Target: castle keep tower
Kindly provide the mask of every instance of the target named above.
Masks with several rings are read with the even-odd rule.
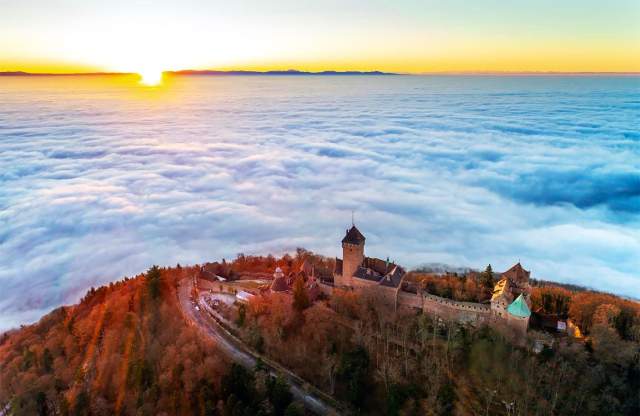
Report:
[[[353,286],[352,281],[352,276],[363,263],[364,261],[364,252],[365,238],[357,228],[353,224],[350,229],[346,231],[346,234],[342,241],[343,254],[342,277],[341,282],[336,282],[341,286]]]

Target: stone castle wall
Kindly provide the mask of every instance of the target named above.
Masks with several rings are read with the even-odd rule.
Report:
[[[323,282],[322,281],[318,281],[318,286],[320,290],[325,296],[330,297],[334,294],[333,293],[334,286]]]
[[[444,298],[429,294],[416,294],[400,291],[398,294],[398,306],[415,308],[427,313],[440,317],[446,320],[454,320],[465,323],[488,323],[491,318],[491,310],[490,305],[470,302],[455,301],[450,299]]]
[[[368,280],[356,278],[352,279],[352,283],[351,287],[355,289],[360,288],[377,287],[384,288],[383,286],[379,286],[378,282],[373,280]]]
[[[528,319],[509,317],[505,310],[503,315],[491,310],[491,304],[485,304],[470,302],[457,301],[425,293],[412,293],[392,288],[375,285],[372,289],[378,289],[378,293],[391,301],[395,301],[396,308],[412,308],[448,321],[454,321],[476,325],[488,324],[507,336],[518,342],[523,342],[526,335]],[[319,283],[320,288],[325,295],[329,296],[333,295],[333,285]],[[369,290],[362,287],[354,289]]]
[[[398,307],[413,308],[422,310],[423,308],[424,301],[422,296],[418,294],[406,292],[401,290],[398,293],[398,299],[397,301]]]

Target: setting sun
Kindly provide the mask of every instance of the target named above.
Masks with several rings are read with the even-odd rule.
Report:
[[[150,86],[155,86],[160,84],[162,80],[163,76],[163,72],[160,70],[146,70],[138,72],[141,78],[140,82],[145,85]]]

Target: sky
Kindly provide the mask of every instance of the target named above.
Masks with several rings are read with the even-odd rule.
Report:
[[[142,86],[134,76],[112,77],[4,77],[0,96],[0,330],[34,320],[57,305],[74,303],[90,288],[146,271],[152,265],[198,264],[247,254],[281,254],[301,246],[328,256],[341,256],[340,242],[355,210],[355,223],[366,236],[366,255],[391,259],[408,268],[432,262],[483,269],[488,263],[501,272],[520,260],[534,278],[573,283],[640,299],[640,135],[638,128],[640,77],[533,76],[225,77],[175,77],[154,88]]]
[[[263,1],[208,1],[200,0],[166,1],[31,0],[0,0],[0,71],[60,72],[114,71],[137,72],[189,69],[224,69],[377,70],[414,73],[448,71],[486,71],[639,72],[640,66],[640,2],[633,0],[537,0],[414,1],[408,0],[307,1],[303,0]]]

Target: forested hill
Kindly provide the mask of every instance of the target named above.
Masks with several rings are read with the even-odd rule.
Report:
[[[0,340],[0,407],[9,406],[13,415],[65,415],[162,414],[196,414],[212,399],[214,386],[227,370],[228,364],[215,352],[215,346],[202,339],[194,329],[184,324],[176,299],[176,281],[194,271],[187,268],[164,270],[153,268],[147,274],[113,283],[95,290],[91,289],[78,305],[58,308],[41,319],[38,323],[4,334]]]
[[[549,341],[541,353],[513,345],[489,328],[477,328],[410,311],[392,311],[374,297],[336,290],[331,299],[293,303],[291,294],[263,294],[239,309],[229,308],[228,322],[234,322],[240,339],[269,358],[280,363],[350,407],[353,414],[408,415],[418,414],[455,415],[495,414],[500,415],[639,415],[640,411],[640,311],[638,304],[611,295],[571,291],[551,285],[533,288],[533,310],[541,315],[568,318],[580,326],[585,338],[577,339],[530,328],[527,342],[542,338]],[[167,269],[151,268],[147,273],[87,292],[79,304],[54,310],[37,323],[0,335],[0,415],[302,415],[283,380],[273,378],[261,367],[248,370],[228,362],[202,333],[185,323],[177,297],[178,282],[198,274],[200,267],[178,267]],[[239,256],[234,261],[208,264],[205,269],[231,280],[246,274],[267,274],[278,263],[285,271],[296,270],[304,259],[327,268],[332,260],[300,249],[294,257]],[[484,278],[479,274],[467,276],[418,276],[425,287],[455,296],[481,297]]]
[[[105,415],[248,415],[299,416],[305,414],[302,405],[294,401],[288,385],[281,378],[272,376],[265,368],[246,369],[230,362],[210,339],[185,320],[178,300],[177,291],[179,283],[191,278],[199,271],[199,267],[178,267],[172,268],[151,267],[145,274],[115,282],[97,289],[91,288],[79,304],[56,309],[34,324],[0,335],[0,416],[11,415],[101,416]]]

